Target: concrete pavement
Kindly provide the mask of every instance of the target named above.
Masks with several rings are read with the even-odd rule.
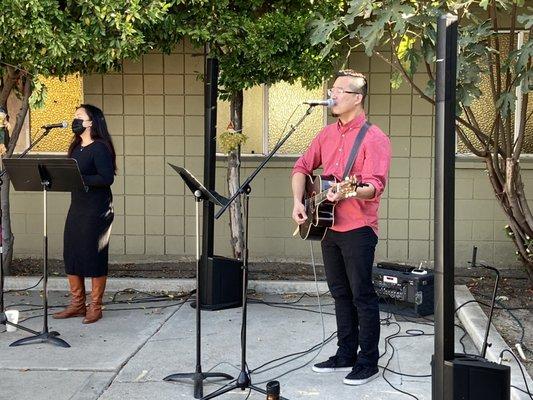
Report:
[[[29,335],[21,331],[0,334],[0,399],[20,400],[33,399],[82,400],[193,399],[193,389],[190,381],[166,382],[162,380],[167,375],[178,372],[193,372],[195,365],[195,310],[188,304],[181,304],[175,299],[171,301],[107,305],[103,320],[91,325],[83,325],[80,318],[65,320],[50,319],[50,328],[58,331],[72,347],[66,350],[49,344],[36,344],[13,348],[7,346],[15,340]],[[433,327],[425,320],[411,321],[382,314],[383,321],[380,348],[380,365],[414,377],[402,376],[389,372],[365,386],[351,387],[341,383],[345,373],[319,374],[311,372],[310,365],[333,354],[336,346],[334,340],[325,345],[318,356],[316,351],[270,370],[262,369],[252,373],[252,382],[264,388],[266,382],[302,365],[308,365],[280,377],[282,395],[290,399],[400,399],[409,397],[393,389],[386,380],[399,389],[413,394],[420,400],[430,400],[431,384],[429,363],[433,352]],[[296,305],[270,304],[252,300],[248,308],[247,364],[252,371],[267,361],[292,353],[304,351],[319,343],[335,331],[335,322],[331,298],[325,295],[322,299],[324,328],[315,298],[306,297]],[[202,366],[204,371],[211,369],[236,376],[240,367],[241,354],[240,350],[241,308],[202,313]],[[6,295],[6,305],[23,310],[35,308],[42,302],[38,291]],[[298,297],[272,294],[258,294],[259,299],[277,303],[294,302]],[[52,291],[50,295],[50,305],[64,304],[67,300],[65,293]],[[248,391],[237,390],[218,397],[222,399],[246,399]],[[42,329],[42,317],[25,320],[24,325],[36,330]],[[204,395],[226,383],[205,381]],[[468,335],[464,341],[468,353],[478,353]],[[459,341],[463,331],[456,329],[456,350],[463,351]],[[264,395],[252,391],[248,399],[265,399]],[[398,336],[388,341],[394,345],[394,356],[391,346],[385,344],[385,338],[394,334]],[[23,312],[24,319],[40,311]],[[126,300],[134,295],[117,296]],[[424,332],[425,336],[412,336]]]

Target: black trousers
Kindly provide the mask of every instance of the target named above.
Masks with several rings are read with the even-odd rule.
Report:
[[[361,365],[377,366],[379,355],[378,349],[380,329],[379,302],[372,283],[372,269],[377,241],[377,237],[372,228],[366,226],[357,229],[345,232],[328,231],[321,243],[327,283],[335,304],[338,345],[337,356],[343,359],[354,361]],[[358,346],[361,350],[357,354]]]

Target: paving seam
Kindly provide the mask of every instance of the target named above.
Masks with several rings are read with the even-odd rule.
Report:
[[[114,377],[110,380],[108,385],[102,391],[97,400],[101,398],[109,388],[115,381],[118,375],[123,368],[146,344],[151,339],[161,330],[166,323],[171,318],[185,305],[187,301],[178,306],[167,318],[163,320],[159,327],[155,330],[153,334],[151,335],[136,348],[131,354],[116,370]],[[133,383],[133,381],[127,383]]]

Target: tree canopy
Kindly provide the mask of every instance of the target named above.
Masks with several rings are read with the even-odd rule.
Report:
[[[180,35],[185,35],[198,44],[210,43],[211,54],[219,59],[221,95],[225,99],[232,93],[261,84],[272,84],[283,80],[291,83],[300,78],[305,86],[316,87],[332,72],[332,62],[336,59],[331,53],[328,62],[320,62],[320,51],[309,46],[309,37],[311,33],[311,21],[321,15],[330,19],[340,11],[339,1],[257,0],[218,0],[203,2],[182,12],[178,7],[171,8],[163,24],[167,29],[159,29],[149,38],[167,51]]]
[[[436,28],[437,18],[444,13],[452,13],[458,16],[458,36],[456,133],[470,151],[484,160],[495,195],[508,219],[507,234],[514,242],[519,256],[533,279],[533,217],[528,204],[521,175],[520,156],[524,147],[527,123],[531,126],[532,104],[528,97],[533,88],[533,7],[526,8],[525,0],[458,0],[421,2],[408,0],[350,0],[343,12],[333,18],[322,17],[315,21],[312,41],[326,61],[332,51],[351,53],[355,48],[363,48],[368,56],[379,57],[393,68],[391,83],[393,89],[406,80],[422,98],[434,105]],[[483,97],[491,99],[487,107],[477,111],[473,106]],[[423,87],[415,77],[416,73],[425,73],[427,85]],[[480,84],[483,78],[489,81],[484,93]],[[483,123],[489,116],[490,124]]]

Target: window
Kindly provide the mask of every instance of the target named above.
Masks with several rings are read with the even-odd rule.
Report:
[[[476,119],[483,131],[489,132],[495,117],[495,109],[490,87],[490,80],[488,75],[483,75],[479,86],[484,95],[474,102],[473,101],[472,108]],[[533,120],[531,117],[526,123],[524,145],[522,150],[522,154],[533,154]],[[499,34],[500,50],[504,56],[503,58],[509,54],[510,38],[509,33],[501,32]],[[520,48],[528,39],[528,32],[521,31],[517,33],[514,43],[514,48]],[[457,153],[468,154],[469,151],[459,138],[457,141]],[[517,98],[515,106],[515,110],[519,109],[523,96],[519,88],[516,92]],[[474,134],[467,130],[465,132],[472,142],[481,148],[482,144],[475,138]],[[515,132],[515,139],[518,130],[517,125],[520,117],[516,113],[511,116],[514,120]],[[529,96],[528,105],[528,110],[533,110],[533,96]],[[502,80],[504,81],[504,74],[502,74]]]
[[[26,133],[21,132],[17,149],[21,151],[29,145],[28,141],[32,141],[38,138],[42,133],[41,126],[48,124],[65,121],[69,123],[69,127],[62,129],[54,129],[37,145],[32,150],[32,152],[55,153],[62,153],[66,152],[72,139],[72,135],[70,129],[70,124],[76,107],[83,102],[83,79],[79,74],[75,74],[63,79],[53,78],[40,78],[40,81],[47,87],[47,92],[43,108],[30,109],[29,126]],[[25,146],[21,146],[24,142]]]
[[[324,87],[312,90],[304,89],[300,83],[290,84],[282,82],[269,86],[258,86],[244,92],[243,97],[243,133],[249,137],[242,148],[242,154],[266,154],[275,147],[278,141],[305,113],[307,106],[302,104],[305,100],[314,99],[322,99],[325,95]],[[313,138],[326,122],[327,112],[326,107],[316,107],[312,112],[279,150],[277,155],[299,155],[306,149]],[[217,109],[217,133],[224,132],[229,124],[229,102],[219,101]]]

